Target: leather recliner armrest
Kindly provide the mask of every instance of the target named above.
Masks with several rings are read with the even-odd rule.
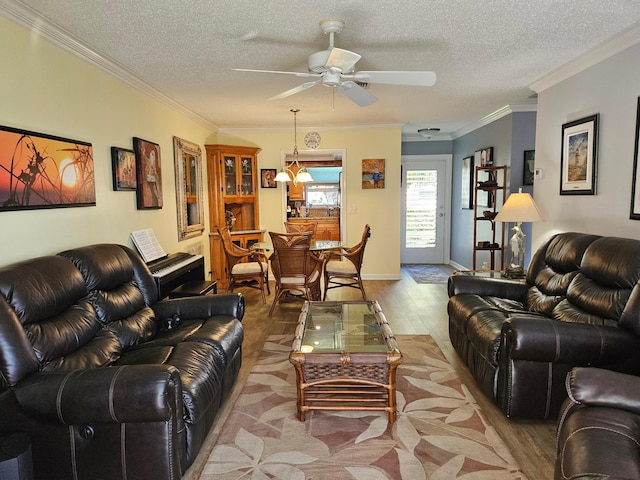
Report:
[[[500,355],[508,354],[509,358],[545,362],[563,363],[573,365],[601,365],[621,363],[625,361],[637,351],[639,346],[638,337],[618,327],[563,322],[545,318],[524,318],[512,317],[502,325]]]
[[[459,294],[474,294],[482,296],[493,296],[518,301],[524,303],[529,285],[523,282],[508,279],[496,278],[480,277],[460,274],[462,275],[451,275],[448,280],[448,293],[450,297]]]
[[[640,378],[632,375],[596,368],[576,367],[567,376],[567,391],[572,401],[583,406],[607,407],[625,410],[640,415]]]
[[[218,315],[226,315],[242,321],[245,310],[245,300],[242,294],[238,293],[236,294],[224,294],[208,295],[170,299],[162,300],[152,305],[157,318],[160,320],[178,317],[182,320],[203,319]]]
[[[183,418],[181,382],[178,370],[171,365],[127,365],[84,370],[41,372],[35,373],[27,377],[13,389],[18,403],[26,414],[44,421],[73,425],[99,423],[120,423],[166,421],[175,416],[179,419]]]

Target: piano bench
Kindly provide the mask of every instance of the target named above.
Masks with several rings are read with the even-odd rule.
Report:
[[[204,280],[202,281],[189,281],[176,288],[169,293],[169,298],[176,298],[196,296],[204,295],[210,292],[217,293],[217,281],[210,281]]]

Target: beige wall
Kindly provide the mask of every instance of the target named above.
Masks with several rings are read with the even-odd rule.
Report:
[[[198,123],[164,103],[154,99],[107,74],[101,70],[4,18],[0,17],[0,86],[1,96],[0,119],[1,125],[89,142],[93,145],[97,204],[93,207],[70,208],[9,212],[0,212],[0,265],[38,255],[55,253],[67,248],[98,242],[117,242],[131,245],[128,234],[133,230],[152,227],[167,252],[203,250],[206,255],[206,235],[178,243],[173,154],[173,135],[204,146],[205,140],[212,135],[212,129]],[[116,192],[112,190],[111,146],[131,148],[134,135],[160,144],[164,209],[148,211],[137,210],[135,192]]]
[[[534,180],[534,197],[546,220],[533,224],[533,249],[556,232],[573,231],[633,238],[640,238],[640,221],[629,219],[630,210],[638,98],[640,94],[640,45],[635,45],[589,68],[538,93],[538,102],[535,167],[543,169],[543,178]],[[559,195],[562,124],[599,113],[599,144],[597,164],[597,195]]]
[[[398,279],[400,274],[400,194],[401,128],[385,126],[357,129],[324,130],[313,128],[319,132],[322,138],[320,149],[346,150],[346,160],[344,166],[347,190],[343,197],[343,209],[356,208],[356,213],[346,213],[346,240],[349,245],[359,242],[366,223],[372,226],[372,234],[367,247],[363,269],[363,277],[370,279]],[[290,152],[293,148],[291,130],[278,133],[246,130],[222,132],[218,135],[218,143],[258,146],[263,149],[258,155],[258,169],[271,168],[280,169],[282,151]],[[280,185],[277,189],[260,189],[260,211],[261,229],[282,231],[283,189]],[[361,189],[361,160],[367,158],[384,158],[386,162],[386,175],[385,188],[381,190]],[[298,135],[301,139],[311,128],[298,125]]]
[[[0,111],[0,125],[90,142],[93,146],[97,205],[93,207],[52,209],[0,213],[0,266],[19,260],[92,243],[115,242],[131,245],[129,235],[132,230],[152,227],[166,251],[201,251],[208,258],[208,235],[178,242],[173,153],[173,135],[198,144],[204,149],[206,143],[224,143],[259,146],[262,150],[258,158],[259,168],[280,168],[281,150],[291,150],[291,131],[273,132],[232,132],[218,136],[215,129],[175,108],[124,83],[94,66],[7,19],[0,17],[0,65],[0,88],[3,93]],[[399,238],[401,126],[386,126],[374,128],[321,130],[323,149],[346,149],[346,208],[355,207],[357,213],[347,214],[346,239],[349,244],[357,243],[367,222],[373,227],[372,237],[368,246],[363,273],[367,278],[399,278]],[[164,208],[157,210],[137,211],[135,192],[113,192],[110,146],[131,148],[135,136],[160,144]],[[280,189],[260,189],[261,229],[282,231],[282,194]],[[362,158],[386,158],[386,186],[385,190],[363,190],[360,185]],[[301,138],[308,129],[298,127]]]

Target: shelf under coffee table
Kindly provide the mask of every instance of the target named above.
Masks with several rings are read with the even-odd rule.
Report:
[[[374,301],[362,302],[325,302],[313,301],[304,303],[299,319],[289,359],[296,369],[298,418],[304,422],[306,412],[312,410],[364,410],[387,411],[390,423],[396,420],[396,369],[402,362],[402,355],[387,321],[378,303]]]

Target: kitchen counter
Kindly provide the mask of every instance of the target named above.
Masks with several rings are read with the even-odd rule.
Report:
[[[335,216],[326,216],[322,217],[315,216],[311,217],[291,217],[287,220],[292,223],[316,223],[317,225],[315,238],[318,240],[340,240],[340,226],[339,217]]]

